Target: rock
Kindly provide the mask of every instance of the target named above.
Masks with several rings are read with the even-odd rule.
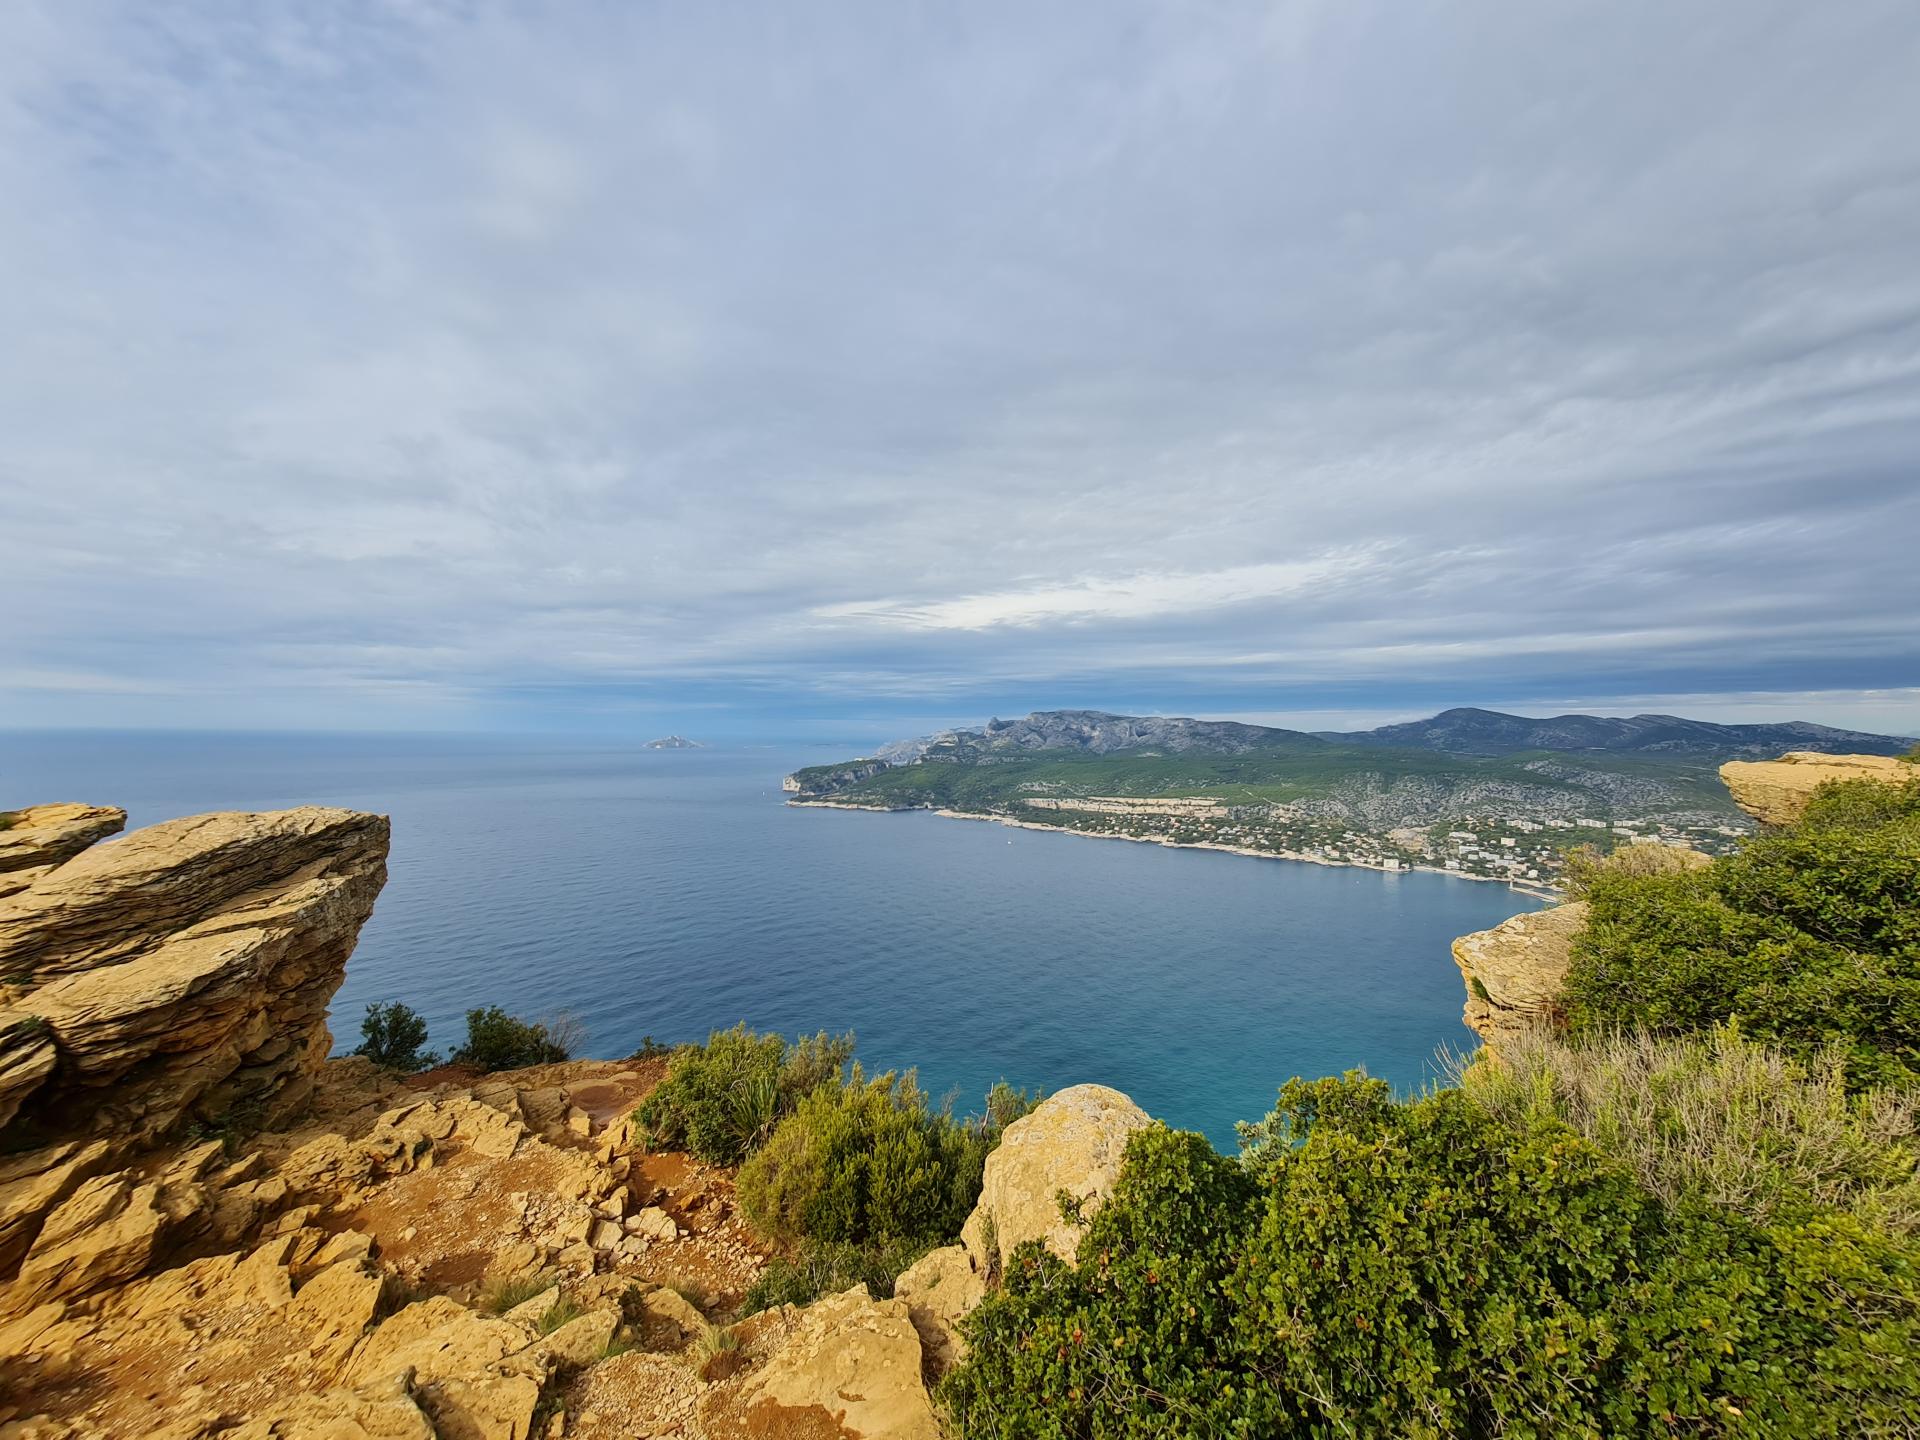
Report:
[[[1571,959],[1571,944],[1587,922],[1588,906],[1582,900],[1516,916],[1489,930],[1463,936],[1453,941],[1452,952],[1469,989],[1464,1014],[1466,1024],[1491,1044],[1559,1019],[1559,996]]]
[[[0,1007],[0,1131],[10,1123],[28,1097],[53,1074],[58,1052],[50,1028],[43,1018],[25,1011]]]
[[[601,1219],[595,1222],[588,1243],[596,1250],[612,1250],[618,1246],[626,1236],[620,1224],[612,1220]]]
[[[571,1107],[566,1114],[567,1129],[574,1135],[581,1138],[589,1138],[592,1132],[593,1124],[589,1113],[577,1107]]]
[[[921,1376],[922,1347],[903,1301],[875,1301],[863,1284],[815,1303],[801,1314],[799,1327],[745,1385],[743,1407],[752,1433],[779,1434],[819,1433],[804,1427],[807,1412],[821,1412],[845,1433],[871,1440],[939,1440],[940,1432]]]
[[[523,1355],[534,1338],[529,1328],[501,1318],[483,1317],[442,1296],[411,1304],[371,1332],[354,1355],[348,1371],[349,1384],[368,1385],[411,1371],[416,1401],[433,1422],[439,1440],[525,1440],[548,1370],[546,1357]]]
[[[70,1142],[16,1155],[0,1157],[0,1278],[12,1276],[48,1217],[84,1181],[104,1168],[113,1149],[107,1141],[100,1140],[85,1144]]]
[[[651,1239],[670,1241],[677,1239],[680,1234],[677,1224],[667,1212],[656,1206],[647,1206],[625,1219],[624,1227],[628,1233]]]
[[[413,1400],[411,1375],[401,1371],[353,1389],[342,1388],[298,1397],[232,1430],[222,1431],[222,1440],[437,1440],[433,1424]]]
[[[349,953],[384,881],[389,828],[384,817],[310,807],[271,814],[216,814],[166,822],[79,854],[0,903],[0,970],[27,975],[34,987],[9,1003],[44,1027],[58,1047],[59,1064],[0,1130],[0,1146],[111,1133],[124,1143],[146,1143],[193,1114],[215,1119],[243,1103],[260,1123],[274,1124],[303,1101],[330,1045],[324,1017]],[[13,1082],[8,1073],[39,1063],[15,1046],[0,1045],[0,1093]]]
[[[348,1258],[326,1268],[300,1288],[288,1310],[287,1323],[307,1337],[317,1373],[327,1374],[340,1367],[376,1316],[382,1289],[382,1278],[357,1258]]]
[[[567,1322],[536,1344],[536,1349],[555,1366],[562,1369],[580,1369],[600,1359],[622,1320],[618,1307],[609,1307],[593,1311]]]
[[[1920,767],[1893,757],[1870,755],[1832,755],[1805,751],[1787,753],[1772,762],[1727,762],[1718,772],[1742,811],[1769,825],[1789,825],[1799,820],[1818,785],[1834,780],[1870,779],[1896,784],[1920,778]]]
[[[962,1229],[962,1244],[934,1250],[900,1275],[894,1289],[922,1343],[930,1368],[938,1374],[964,1356],[958,1321],[983,1299],[988,1283],[1014,1248],[1029,1240],[1040,1240],[1061,1259],[1074,1260],[1083,1228],[1062,1218],[1057,1197],[1063,1190],[1082,1201],[1081,1214],[1087,1220],[1111,1192],[1121,1170],[1128,1135],[1153,1122],[1126,1095],[1106,1087],[1083,1084],[1063,1090],[1008,1127],[999,1147],[988,1157],[981,1198]]]
[[[677,1346],[692,1340],[706,1330],[708,1323],[702,1312],[683,1296],[669,1287],[661,1286],[644,1293],[640,1302],[646,1326],[663,1335],[668,1346]]]
[[[141,1274],[154,1258],[171,1217],[161,1204],[158,1184],[136,1182],[123,1173],[89,1179],[49,1216],[21,1266],[16,1284],[16,1307],[82,1295]]]
[[[1039,1240],[1062,1259],[1074,1260],[1082,1228],[1062,1217],[1057,1197],[1062,1190],[1085,1203],[1082,1215],[1088,1218],[1111,1192],[1122,1166],[1127,1137],[1153,1122],[1129,1097],[1108,1087],[1087,1084],[1069,1087],[1048,1098],[1030,1114],[1008,1126],[999,1145],[987,1158],[981,1197],[962,1229],[962,1242],[977,1269],[988,1271],[1026,1240]]]
[[[920,1337],[927,1361],[937,1375],[964,1358],[965,1348],[957,1323],[985,1297],[985,1279],[975,1268],[964,1246],[956,1245],[933,1250],[896,1278],[894,1297],[908,1305],[909,1316]]]
[[[10,825],[0,831],[0,895],[13,893],[98,841],[125,828],[126,813],[123,809],[71,803],[33,805],[11,813]]]

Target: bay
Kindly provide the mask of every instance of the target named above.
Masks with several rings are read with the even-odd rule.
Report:
[[[389,883],[353,957],[332,1014],[337,1044],[351,1047],[367,1002],[400,999],[423,1011],[442,1050],[458,1042],[466,1008],[493,1003],[532,1017],[568,1009],[586,1026],[588,1054],[622,1056],[643,1040],[685,1041],[738,1021],[787,1033],[854,1030],[868,1070],[917,1066],[924,1088],[970,1109],[996,1079],[1050,1090],[1089,1080],[1123,1089],[1155,1116],[1233,1147],[1233,1121],[1263,1115],[1283,1080],[1361,1067],[1407,1091],[1434,1081],[1439,1047],[1471,1048],[1450,941],[1540,903],[1500,886],[1425,874],[1393,875],[1033,831],[914,813],[872,814],[785,806],[778,784],[788,770],[848,755],[847,747],[780,744],[655,753],[634,744],[528,737],[20,732],[0,735],[0,809],[55,799],[125,806],[132,826],[209,810],[333,804],[390,814],[394,830]]]

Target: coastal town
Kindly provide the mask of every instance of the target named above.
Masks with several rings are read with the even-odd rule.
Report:
[[[1506,884],[1530,893],[1557,894],[1569,852],[1583,847],[1604,853],[1629,843],[1658,843],[1714,854],[1727,852],[1752,826],[1708,817],[1661,816],[1620,819],[1602,815],[1534,818],[1495,813],[1375,830],[1356,826],[1349,820],[1283,804],[1232,804],[1216,797],[1028,796],[985,810],[945,808],[941,814],[1091,835],[1391,871],[1425,870]],[[848,796],[828,803],[853,808],[890,808]]]

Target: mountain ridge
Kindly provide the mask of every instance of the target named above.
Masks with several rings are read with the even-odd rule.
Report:
[[[1424,719],[1357,731],[1309,731],[1190,717],[1134,716],[1089,709],[1038,710],[1016,720],[990,719],[980,728],[960,727],[881,747],[875,757],[895,765],[923,759],[983,759],[998,753],[1067,750],[1098,754],[1158,749],[1174,753],[1243,754],[1267,750],[1311,751],[1322,746],[1412,749],[1466,756],[1501,756],[1533,751],[1679,757],[1707,760],[1773,757],[1789,749],[1897,755],[1909,748],[1914,740],[1798,721],[1760,724],[1725,724],[1650,713],[1627,718],[1572,713],[1540,719],[1473,707],[1455,707]]]

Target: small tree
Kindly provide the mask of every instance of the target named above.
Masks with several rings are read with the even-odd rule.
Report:
[[[352,1053],[369,1058],[382,1067],[410,1074],[439,1064],[437,1053],[421,1050],[428,1036],[427,1022],[419,1013],[401,1002],[369,1003],[361,1026],[362,1044]]]
[[[527,1022],[509,1014],[497,1005],[472,1009],[467,1012],[467,1043],[455,1050],[450,1058],[455,1063],[472,1065],[487,1071],[520,1068],[563,1061],[571,1058],[568,1040],[578,1027],[565,1020],[554,1023]]]

